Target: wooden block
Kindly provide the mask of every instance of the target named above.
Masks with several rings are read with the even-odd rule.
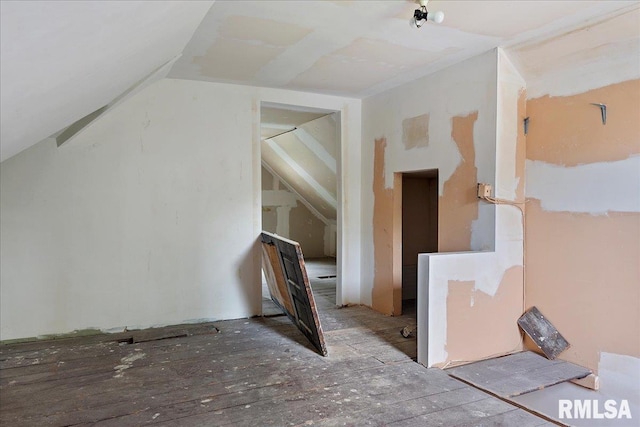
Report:
[[[517,323],[522,329],[535,343],[542,351],[548,359],[553,360],[571,345],[567,341],[542,313],[534,306],[528,310],[518,319]]]
[[[577,385],[593,390],[598,390],[599,388],[599,377],[593,373],[583,378],[571,380],[571,382]]]

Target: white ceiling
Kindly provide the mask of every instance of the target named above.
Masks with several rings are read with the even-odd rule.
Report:
[[[428,9],[445,11],[445,21],[439,25],[430,22],[420,29],[409,28],[408,21],[417,5],[409,0],[367,1],[202,1],[4,1],[0,2],[1,60],[1,160],[5,159],[38,142],[113,101],[147,75],[182,53],[168,77],[284,88],[362,98],[415,79],[500,45],[510,50],[525,76],[535,77],[571,60],[587,62],[623,52],[632,54],[640,36],[638,24],[638,1],[471,1],[431,0]],[[614,25],[615,31],[592,31],[600,23],[612,22],[619,15],[627,16]]]
[[[280,108],[262,107],[261,112],[263,132],[270,130],[264,126],[276,127],[280,124],[294,127],[288,132],[267,138],[263,138],[261,145],[262,163],[290,189],[326,224],[336,220],[337,174],[338,130],[337,113],[329,114],[306,111],[288,111]],[[314,115],[323,114],[313,120],[301,122]]]
[[[521,45],[554,37],[609,18],[630,8],[638,8],[638,1],[475,1],[431,0],[428,4],[429,11],[441,10],[446,14],[443,24],[426,23],[421,29],[411,28],[408,23],[418,5],[412,0],[371,1],[219,1],[212,7],[170,73],[170,77],[283,88],[363,98],[425,75],[498,46],[516,49]],[[586,51],[581,41],[588,40],[587,48],[591,47],[592,39],[578,37],[569,44],[571,49]],[[636,27],[626,27],[626,37],[640,38],[640,30]],[[554,50],[551,45],[536,53],[542,56]]]
[[[133,85],[176,56],[180,54],[210,7],[212,2],[125,1],[119,2],[95,1],[1,1],[0,6],[0,73],[1,161],[65,128],[90,113],[110,103]]]
[[[281,106],[280,107],[268,106],[261,106],[261,135],[262,139],[272,138],[277,135],[294,130],[297,127],[332,113],[323,111],[318,111],[310,109],[294,109]]]

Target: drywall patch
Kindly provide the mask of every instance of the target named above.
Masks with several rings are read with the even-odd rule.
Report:
[[[221,37],[231,39],[242,40],[253,43],[258,43],[275,46],[291,46],[299,41],[312,31],[311,29],[302,27],[294,24],[282,22],[261,18],[252,17],[248,23],[248,17],[235,15],[227,17],[221,27],[219,33]]]
[[[588,163],[620,161],[640,153],[638,138],[640,134],[640,97],[640,78],[592,90],[578,95],[563,97],[553,97],[549,96],[528,100],[526,108],[530,123],[527,139],[536,143],[527,145],[527,159],[565,166],[575,166]],[[602,103],[607,105],[607,125],[602,124],[600,109],[591,103]]]
[[[474,220],[478,218],[478,200],[476,195],[477,171],[475,164],[474,127],[478,117],[477,111],[465,116],[457,116],[452,118],[452,131],[451,135],[457,146],[462,158],[457,168],[448,180],[444,183],[443,192],[439,202],[439,251],[443,252],[471,250],[472,225]]]
[[[433,56],[439,56],[440,54],[406,47],[384,41],[361,38],[355,40],[349,45],[321,57],[309,68],[294,78],[290,83],[294,88],[334,91],[345,91],[351,93],[357,93],[413,68],[434,60]]]
[[[527,204],[527,238],[526,242],[527,264],[527,306],[536,305],[572,345],[559,357],[597,371],[600,351],[639,356],[640,335],[633,333],[633,325],[640,325],[640,313],[637,309],[637,303],[640,299],[640,273],[637,262],[640,257],[640,246],[637,239],[640,234],[640,213],[611,212],[606,216],[595,216],[583,213],[551,212],[543,210],[538,200],[529,200]],[[567,309],[567,301],[571,301],[571,309]]]
[[[261,68],[282,53],[285,49],[266,45],[252,45],[246,42],[235,40],[230,40],[219,38],[212,44],[203,56],[196,56],[193,61],[196,65],[200,66],[200,74],[205,77],[234,81],[243,81],[251,79]],[[222,61],[218,58],[233,58],[233,60]],[[238,52],[242,52],[241,56]]]
[[[572,167],[563,167],[541,161],[527,160],[526,165],[527,187],[527,197],[540,200],[543,209],[549,211],[560,211],[604,215],[610,212],[640,212],[640,181],[637,176],[640,169],[640,156],[636,156],[618,161],[588,164]]]
[[[640,9],[635,5],[630,4],[618,10],[605,12],[595,21],[584,18],[582,27],[532,44],[526,43],[512,51],[518,58],[518,62],[526,75],[528,92],[536,97],[549,94],[557,96],[571,95],[584,92],[594,88],[638,78],[640,74],[640,62],[638,56],[640,49],[640,38],[638,38],[638,23],[640,19]]]
[[[402,125],[403,132],[402,139],[405,148],[408,149],[423,147],[427,147],[429,143],[429,114],[424,114],[419,116],[410,118],[403,120]]]
[[[310,29],[291,24],[260,18],[251,18],[251,23],[247,26],[247,18],[239,16],[230,16],[223,23],[219,31],[219,36],[213,44],[209,47],[204,55],[195,57],[193,63],[200,66],[200,74],[206,77],[236,81],[249,80],[259,72],[261,68],[281,54],[290,46],[301,40],[310,33]],[[226,58],[222,62],[220,58]]]
[[[393,314],[393,189],[385,188],[385,151],[387,144],[386,138],[375,139],[373,188],[374,198],[373,223],[374,263],[374,282],[372,292],[372,307],[383,314]]]
[[[520,337],[516,321],[521,313],[522,289],[522,266],[515,266],[508,269],[505,273],[496,294],[492,296],[476,288],[475,281],[448,280],[447,309],[446,350],[449,361],[473,361],[497,353],[496,348],[505,353],[520,350]],[[491,331],[490,335],[482,331]]]
[[[563,2],[541,10],[535,2],[499,2],[500,9],[496,9],[492,15],[484,15],[485,10],[487,6],[481,3],[464,1],[458,2],[441,1],[437,2],[437,8],[445,13],[446,19],[440,26],[452,29],[461,30],[478,38],[482,36],[489,38],[493,37],[510,39],[526,32],[536,32],[548,22],[557,20],[578,12],[585,7],[583,3]],[[413,4],[408,9],[415,9],[417,5]],[[406,19],[406,14],[398,18]],[[478,19],[480,15],[483,15],[483,19]]]

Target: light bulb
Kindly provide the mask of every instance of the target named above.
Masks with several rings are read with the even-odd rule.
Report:
[[[437,24],[439,24],[443,22],[444,18],[444,13],[441,11],[436,11],[438,12],[428,13],[427,19]]]

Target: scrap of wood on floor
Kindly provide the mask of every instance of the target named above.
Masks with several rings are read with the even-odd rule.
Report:
[[[447,373],[453,377],[505,399],[517,396],[568,381],[588,376],[592,372],[588,369],[562,360],[550,360],[534,352],[526,351],[505,356],[472,363],[466,365],[448,369]]]
[[[313,294],[306,270],[301,247],[297,242],[266,232],[261,234],[263,254],[263,268],[268,287],[272,300],[276,303],[322,355],[327,356],[327,352],[324,337]]]
[[[534,305],[520,317],[517,322],[520,327],[533,341],[542,351],[548,359],[552,360],[565,350],[570,346],[568,342],[543,314]]]

